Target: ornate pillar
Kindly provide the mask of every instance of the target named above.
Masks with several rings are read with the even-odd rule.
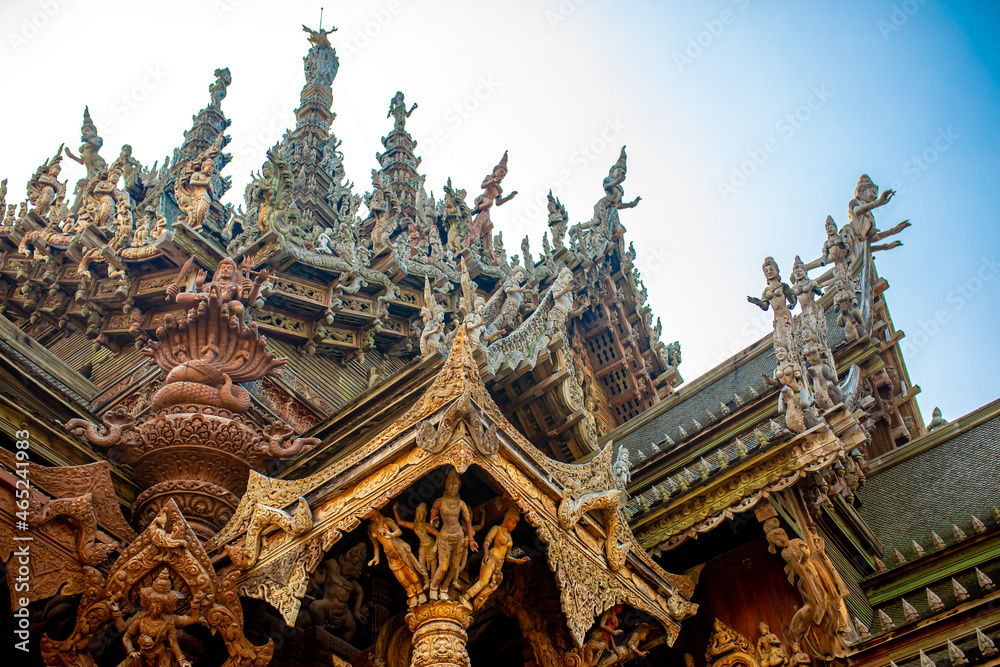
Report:
[[[413,608],[405,617],[410,629],[413,633],[411,667],[470,667],[470,662],[466,647],[468,637],[466,631],[472,620],[471,609],[459,602],[442,600],[419,605]]]

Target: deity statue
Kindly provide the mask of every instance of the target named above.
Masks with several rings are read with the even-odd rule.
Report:
[[[216,78],[210,85],[209,89],[211,102],[210,107],[218,109],[221,105],[222,100],[226,97],[228,85],[231,85],[232,79],[229,68],[221,68],[214,71]]]
[[[392,117],[394,120],[394,130],[404,130],[406,121],[418,106],[415,102],[408,111],[406,107],[404,99],[404,94],[399,90],[391,100],[387,118]]]
[[[792,274],[792,290],[799,304],[801,304],[804,324],[810,328],[819,342],[825,341],[827,337],[826,317],[823,308],[815,301],[816,297],[821,297],[823,293],[816,281],[809,278],[806,267],[799,256],[795,256]]]
[[[356,580],[361,576],[362,568],[366,555],[365,543],[360,543],[336,558],[327,559],[321,564],[323,596],[311,604],[309,608],[310,615],[317,626],[331,628],[343,628],[342,637],[346,642],[351,642],[356,634],[358,625],[365,620],[364,592],[361,586]]]
[[[780,640],[775,634],[770,631],[769,626],[762,621],[759,625],[760,636],[757,642],[757,652],[760,658],[760,667],[783,667],[787,660],[788,656],[782,645]]]
[[[628,636],[623,644],[615,647],[611,654],[603,659],[598,663],[597,667],[610,667],[613,665],[622,664],[634,658],[647,656],[649,651],[640,650],[640,643],[647,639],[652,629],[650,623],[640,623]],[[685,658],[689,657],[690,654],[686,654]]]
[[[99,155],[99,151],[103,145],[103,139],[98,135],[98,130],[89,113],[89,107],[85,106],[81,131],[81,139],[82,143],[79,149],[79,156],[73,154],[70,148],[65,148],[65,154],[74,161],[86,167],[86,181],[91,181],[107,164],[103,157]]]
[[[631,480],[630,464],[628,451],[624,445],[620,445],[617,457],[612,467],[613,474],[620,480],[623,490]]]
[[[182,652],[177,639],[177,628],[194,624],[199,621],[201,599],[191,600],[189,615],[179,616],[173,614],[178,602],[179,594],[171,588],[171,581],[167,568],[163,568],[151,586],[140,589],[140,602],[142,609],[125,623],[117,603],[112,602],[110,608],[118,630],[123,633],[122,641],[129,654],[118,667],[191,667],[191,662]]]
[[[550,188],[547,198],[547,205],[548,215],[547,222],[549,227],[552,232],[552,241],[555,248],[558,249],[564,248],[563,241],[566,234],[568,223],[568,216],[565,208],[558,198],[554,197]]]
[[[562,267],[552,285],[553,305],[549,315],[549,329],[555,331],[557,327],[565,327],[566,321],[573,309],[574,301],[575,281],[573,273],[568,267]]]
[[[167,300],[175,300],[178,304],[192,309],[208,299],[210,294],[216,292],[229,305],[230,314],[236,315],[242,323],[244,312],[244,304],[254,304],[262,285],[269,275],[266,269],[259,272],[256,278],[252,281],[242,273],[233,258],[226,257],[220,261],[210,282],[205,284],[206,272],[200,270],[196,282],[197,292],[181,292],[181,284],[193,266],[193,259],[188,260],[175,282],[166,287]]]
[[[112,221],[120,194],[117,189],[117,184],[121,177],[120,167],[117,161],[108,168],[101,169],[94,179],[88,182],[85,193],[83,210],[79,217],[79,223],[91,224],[101,227]]]
[[[57,179],[61,170],[62,145],[59,150],[54,157],[46,160],[35,172],[27,184],[28,198],[29,202],[35,206],[35,212],[42,216],[46,215],[50,207],[57,200],[59,189],[65,189],[65,184],[61,184]]]
[[[782,282],[777,264],[771,257],[766,257],[763,266],[763,272],[767,281],[767,285],[760,299],[748,296],[747,301],[756,305],[766,312],[769,308],[773,310],[774,316],[774,339],[775,345],[782,343],[789,350],[793,349],[792,341],[792,320],[790,311],[797,303],[796,295],[787,284]]]
[[[798,538],[790,539],[775,516],[764,520],[764,531],[772,554],[778,549],[786,565],[785,570],[790,584],[796,585],[804,603],[794,614],[789,627],[789,642],[802,642],[812,656],[827,660],[843,656],[846,652],[846,642],[847,612],[843,602],[846,591],[835,569],[826,557],[822,541],[815,542],[815,534],[811,535],[815,546],[823,555],[815,554],[806,542]]]
[[[812,658],[807,653],[802,650],[800,642],[794,640],[791,644],[791,655],[788,663],[793,667],[797,665],[812,665]]]
[[[502,285],[504,300],[498,314],[490,324],[489,328],[491,332],[490,340],[503,334],[506,330],[515,328],[518,324],[517,320],[523,301],[523,295],[529,289],[522,286],[525,276],[525,269],[516,263],[512,268],[511,272]]]
[[[490,211],[494,204],[498,206],[505,204],[517,195],[518,191],[513,191],[508,196],[503,197],[501,183],[508,173],[507,166],[508,154],[506,150],[501,160],[494,168],[491,174],[486,177],[482,183],[483,193],[475,199],[474,208],[471,213],[474,217],[469,224],[469,231],[463,242],[463,247],[469,248],[477,241],[482,241],[484,250],[495,266],[498,260],[493,249],[493,224],[490,217]]]
[[[516,506],[512,504],[508,509],[501,524],[491,528],[483,542],[483,556],[478,579],[463,594],[461,600],[468,607],[476,610],[480,609],[490,596],[499,586],[502,580],[502,567],[505,562],[523,564],[530,561],[529,557],[516,558],[511,556],[509,552],[513,545],[511,534],[519,521],[520,515]]]
[[[862,174],[856,187],[855,196],[849,204],[848,209],[850,224],[859,239],[871,242],[877,242],[889,236],[897,234],[910,226],[909,220],[904,221],[889,230],[883,231],[878,231],[871,210],[887,204],[896,192],[890,189],[883,191],[880,196],[878,186],[873,183],[867,174]],[[894,243],[899,246],[899,241]]]
[[[603,181],[605,196],[598,201],[594,208],[594,215],[588,226],[592,231],[602,229],[602,233],[614,234],[612,215],[614,211],[614,220],[618,220],[616,212],[620,210],[634,208],[641,200],[641,196],[628,203],[623,203],[624,191],[622,185],[626,177],[627,171],[627,156],[623,145],[618,159],[609,171],[609,175]]]
[[[858,339],[860,335],[859,327],[863,324],[863,318],[852,290],[848,287],[853,283],[838,280],[834,284],[834,306],[838,313],[837,324],[844,328],[845,336],[849,341]]]
[[[380,547],[385,553],[390,570],[405,590],[409,606],[413,607],[426,600],[422,599],[424,587],[428,572],[413,555],[408,544],[401,538],[402,530],[392,519],[385,517],[375,509],[369,516],[368,536],[374,546],[374,557],[368,562],[369,566],[379,565]]]
[[[451,468],[446,479],[444,496],[433,503],[430,515],[430,522],[433,526],[439,519],[441,523],[436,541],[437,555],[437,565],[430,582],[430,599],[435,600],[448,600],[448,590],[456,584],[460,573],[465,567],[470,547],[473,552],[478,551],[478,545],[475,541],[470,511],[465,502],[461,500],[458,494],[461,482],[459,474]]]
[[[393,505],[393,513],[397,525],[413,531],[417,536],[419,541],[418,556],[418,561],[427,573],[433,572],[437,568],[435,538],[439,531],[431,526],[428,520],[428,507],[426,503],[420,503],[415,510],[415,516],[412,522],[401,520],[398,511],[398,505]]]
[[[819,346],[814,343],[806,346],[803,351],[804,356],[808,364],[807,370],[810,377],[812,388],[812,393],[815,398],[817,406],[822,410],[826,410],[843,401],[843,396],[837,384],[838,379],[834,368],[828,363]]]
[[[443,223],[447,233],[447,242],[450,249],[457,252],[461,247],[468,233],[468,225],[470,218],[470,212],[465,200],[467,194],[465,190],[453,188],[450,177],[444,187],[443,212]]]
[[[336,75],[339,67],[339,61],[328,36],[338,28],[333,27],[329,30],[325,30],[321,27],[317,30],[313,30],[304,25],[302,30],[308,33],[311,46],[307,55],[304,59],[306,80],[308,84],[318,84],[330,86]]]
[[[421,355],[427,356],[436,352],[443,352],[444,318],[445,314],[444,307],[438,303],[429,283],[429,279],[425,278],[424,302],[420,312],[423,319],[423,327],[420,338],[420,345]]]
[[[617,604],[603,612],[598,620],[597,625],[589,634],[581,652],[584,666],[595,667],[606,649],[610,648],[614,654],[618,651],[614,643],[613,637],[623,634],[623,629],[619,628],[618,614],[623,610],[623,604]]]
[[[212,176],[215,170],[215,163],[213,158],[206,156],[198,156],[203,159],[191,161],[184,165],[175,184],[175,192],[178,206],[182,212],[179,221],[183,222],[196,231],[200,229],[208,214],[214,197],[212,185]]]

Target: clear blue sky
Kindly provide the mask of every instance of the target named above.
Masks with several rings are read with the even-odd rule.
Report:
[[[628,144],[627,198],[642,195],[640,207],[622,214],[656,313],[664,319],[664,339],[683,343],[682,373],[689,381],[770,330],[770,319],[744,300],[762,290],[761,260],[773,254],[787,277],[796,253],[807,260],[819,255],[828,213],[842,224],[859,175],[866,171],[880,187],[895,187],[900,194],[875,217],[885,228],[908,217],[903,246],[878,258],[878,270],[892,285],[886,295],[896,326],[906,332],[907,361],[926,419],[936,404],[952,419],[1000,396],[1000,355],[996,348],[1000,279],[996,184],[1000,178],[996,28],[1000,23],[997,3],[845,2],[518,0],[488,3],[463,0],[379,0],[350,3],[252,0],[180,0],[174,3],[52,1],[5,2],[0,9],[0,55],[8,100],[0,114],[7,132],[0,176],[10,176],[10,202],[23,195],[26,178],[62,142],[78,147],[81,110],[88,103],[103,135],[109,161],[126,142],[146,165],[172,151],[207,98],[214,68],[229,66],[234,80],[223,106],[232,123],[231,201],[238,204],[251,171],[292,120],[302,82],[301,59],[308,47],[300,23],[317,24],[319,4],[340,31],[333,36],[342,64],[334,89],[335,133],[343,139],[349,176],[364,190],[389,121],[384,116],[396,89],[420,107],[408,123],[435,195],[449,176],[472,193],[506,148],[510,150],[510,172],[504,187],[521,193],[493,216],[512,254],[527,233],[537,256],[544,224],[544,194],[554,185],[574,222],[588,219],[619,146]]]

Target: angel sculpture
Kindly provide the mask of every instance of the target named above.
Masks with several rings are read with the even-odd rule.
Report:
[[[525,269],[516,263],[512,268],[511,273],[502,285],[496,296],[501,296],[504,300],[496,317],[492,319],[488,328],[490,332],[489,341],[499,337],[506,331],[515,327],[524,297],[524,293],[530,290],[522,285],[525,278]]]
[[[220,134],[209,148],[205,149],[195,159],[184,164],[175,185],[175,193],[178,205],[183,215],[178,219],[195,230],[199,230],[208,215],[214,195],[212,185],[212,178],[216,168],[215,159],[219,155],[224,135]]]
[[[293,177],[289,163],[283,151],[277,144],[267,151],[267,160],[262,167],[261,172],[255,177],[247,195],[248,209],[257,208],[257,226],[261,234],[265,234],[271,230],[277,217],[288,208],[292,200],[293,190]]]
[[[216,79],[210,86],[209,90],[211,100],[210,107],[219,108],[222,100],[226,97],[228,84],[229,85],[233,82],[229,68],[221,68],[214,71]]]
[[[328,31],[321,28],[318,30],[313,30],[305,25],[303,23],[302,27],[304,32],[309,33],[309,42],[314,45],[320,48],[333,48],[328,36],[332,32],[338,31],[336,27],[332,27]]]
[[[872,242],[876,242],[902,231],[911,225],[907,219],[888,230],[882,231],[878,230],[871,212],[874,208],[882,206],[889,202],[895,192],[891,189],[883,191],[880,196],[878,186],[873,183],[867,174],[862,174],[856,187],[855,196],[849,204],[848,211],[851,225],[859,238]],[[898,240],[886,245],[872,248],[874,250],[885,250],[902,244]]]
[[[190,667],[191,663],[181,650],[177,637],[177,628],[199,623],[204,596],[191,600],[189,615],[179,616],[174,613],[181,595],[172,589],[171,580],[167,568],[163,568],[151,586],[140,589],[140,602],[142,609],[125,623],[117,603],[112,601],[109,606],[119,632],[123,633],[122,641],[128,653],[120,667],[171,667],[175,665]]]
[[[78,163],[86,167],[87,173],[86,180],[91,180],[103,169],[107,166],[103,157],[99,155],[99,151],[103,145],[103,139],[99,136],[97,128],[90,115],[89,108],[85,106],[81,131],[81,139],[82,143],[79,149],[79,156],[73,154],[68,147],[64,148],[66,156]]]
[[[401,130],[405,129],[405,122],[418,106],[415,102],[408,111],[406,108],[403,91],[398,91],[391,101],[387,118],[392,117],[394,120],[394,130]]]
[[[61,164],[63,145],[61,145],[55,156],[45,161],[36,171],[29,181],[27,187],[29,202],[35,206],[35,212],[43,216],[47,213],[52,204],[56,201],[61,184],[58,180],[58,176],[61,170]]]
[[[497,262],[497,258],[493,248],[493,226],[490,216],[490,210],[494,204],[500,206],[511,200],[519,193],[515,190],[503,198],[501,183],[508,173],[507,166],[508,154],[506,150],[501,160],[484,180],[481,186],[485,191],[475,199],[474,206],[472,213],[474,217],[469,225],[469,232],[463,242],[463,247],[469,248],[477,241],[482,240],[484,250],[489,256],[495,266]]]
[[[445,313],[444,308],[441,304],[437,303],[428,278],[425,278],[424,303],[420,312],[424,322],[420,340],[420,350],[422,356],[428,356],[436,352],[444,352],[442,342],[444,330],[444,321]]]
[[[609,175],[603,180],[603,188],[606,195],[596,203],[594,210],[594,216],[590,224],[591,229],[599,228],[601,224],[607,224],[610,232],[611,217],[612,211],[634,208],[641,201],[641,197],[637,197],[631,202],[623,203],[624,192],[622,185],[627,173],[627,156],[623,145],[618,159],[609,171]]]
[[[767,285],[760,299],[748,296],[747,301],[759,307],[764,311],[772,309],[774,313],[774,339],[776,344],[781,343],[788,349],[792,349],[792,319],[790,311],[797,303],[797,297],[790,287],[781,280],[778,266],[772,257],[766,257],[763,266],[763,272],[767,281]]]

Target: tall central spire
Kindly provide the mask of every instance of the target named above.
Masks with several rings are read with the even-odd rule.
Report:
[[[297,120],[294,135],[298,137],[308,133],[321,140],[328,138],[329,127],[335,115],[331,110],[332,96],[331,86],[339,67],[339,61],[335,50],[330,43],[329,34],[337,30],[334,26],[329,30],[320,29],[315,31],[303,25],[303,30],[308,33],[311,47],[304,59],[304,70],[306,83],[302,90],[300,98],[300,106],[296,111]]]

